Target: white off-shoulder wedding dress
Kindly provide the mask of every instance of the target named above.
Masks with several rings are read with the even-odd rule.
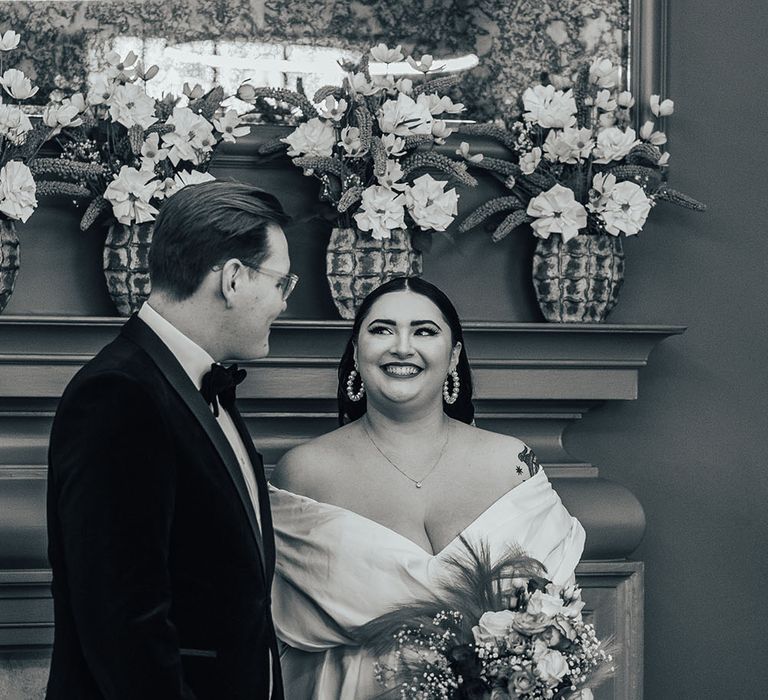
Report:
[[[355,644],[354,632],[358,627],[401,604],[429,596],[445,576],[447,558],[462,553],[461,535],[470,542],[487,542],[492,555],[501,556],[514,544],[545,565],[550,579],[559,584],[570,580],[584,548],[585,534],[579,522],[568,513],[542,470],[506,493],[473,520],[444,549],[433,555],[407,538],[374,521],[339,506],[324,503],[269,485],[278,561],[273,590],[273,614],[278,636],[286,645],[281,656],[286,698],[292,700],[367,700],[385,690],[374,682],[373,658]]]

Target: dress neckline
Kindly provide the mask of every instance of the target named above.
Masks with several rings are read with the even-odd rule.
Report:
[[[511,494],[516,493],[527,484],[537,481],[546,476],[542,468],[536,474],[511,488],[502,494],[471,519],[445,546],[438,551],[433,553],[428,551],[412,539],[375,520],[344,507],[316,499],[268,484],[270,489],[289,494],[293,497],[307,501],[348,515],[368,523],[377,528],[388,533],[406,543],[430,559],[436,559],[441,556],[464,536],[470,529],[474,527]]]

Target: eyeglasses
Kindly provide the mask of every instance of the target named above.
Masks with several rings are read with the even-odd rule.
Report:
[[[273,278],[279,281],[281,286],[281,291],[283,300],[287,300],[290,295],[295,288],[299,279],[298,275],[294,273],[282,274],[276,271],[256,265],[251,265],[246,262],[242,263],[249,268]]]

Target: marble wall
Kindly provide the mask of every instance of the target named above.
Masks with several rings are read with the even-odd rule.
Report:
[[[601,54],[627,66],[630,0],[422,0],[418,2],[378,2],[374,0],[271,0],[138,0],[8,2],[0,1],[0,29],[12,28],[22,34],[21,61],[46,95],[53,87],[56,74],[75,84],[94,68],[117,37],[136,37],[143,41],[152,58],[172,47],[192,47],[196,53],[231,54],[255,65],[252,70],[239,66],[238,80],[249,74],[258,79],[257,59],[270,55],[270,46],[288,54],[293,46],[317,46],[338,48],[341,52],[358,52],[374,43],[400,44],[417,55],[428,53],[445,58],[473,52],[480,57],[480,65],[464,78],[457,95],[469,108],[466,116],[483,121],[514,116],[521,90],[547,73],[570,75],[579,61]],[[178,70],[181,77],[206,81],[223,69],[209,66],[175,66],[166,57],[160,66],[165,70]]]

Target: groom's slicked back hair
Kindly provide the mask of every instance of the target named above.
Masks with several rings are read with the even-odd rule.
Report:
[[[149,270],[153,289],[159,290],[178,301],[188,298],[196,291],[211,268],[234,257],[253,265],[259,265],[269,254],[267,230],[270,224],[285,225],[290,219],[275,196],[253,186],[233,181],[211,181],[186,186],[164,202],[156,219],[149,257]]]

